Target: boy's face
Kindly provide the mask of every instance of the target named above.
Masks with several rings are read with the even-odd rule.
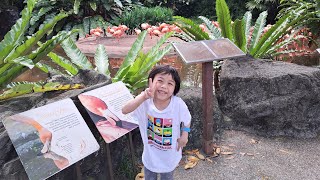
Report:
[[[155,88],[155,98],[157,98],[159,100],[166,100],[170,99],[173,94],[175,87],[175,82],[173,79],[171,74],[156,74],[153,81],[156,83]]]

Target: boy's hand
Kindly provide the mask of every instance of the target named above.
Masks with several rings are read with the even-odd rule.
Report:
[[[153,79],[149,78],[149,86],[145,91],[146,99],[151,98],[153,98],[155,93],[155,88],[156,84],[155,80],[153,83],[152,80]]]
[[[177,151],[181,150],[180,149],[180,147],[182,151],[183,147],[185,147],[188,141],[188,133],[182,133],[181,137],[177,139]]]

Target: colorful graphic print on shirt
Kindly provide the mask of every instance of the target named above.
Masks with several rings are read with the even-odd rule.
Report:
[[[148,125],[147,132],[148,140],[148,144],[153,145],[157,148],[161,150],[165,150],[172,149],[172,119],[159,118],[148,115]]]

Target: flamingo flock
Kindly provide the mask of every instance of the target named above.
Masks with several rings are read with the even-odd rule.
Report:
[[[142,30],[146,30],[151,37],[152,39],[152,36],[160,36],[166,33],[174,31],[174,32],[181,33],[182,31],[178,26],[165,23],[162,23],[158,26],[153,26],[147,23],[142,23],[141,25],[141,29],[137,28],[134,29],[135,34],[139,35],[142,31]],[[125,25],[121,25],[117,26],[107,27],[106,32],[107,33],[113,37],[117,38],[118,39],[124,36],[128,32],[129,28]],[[103,29],[102,29],[99,27],[90,30],[90,33],[86,35],[86,39],[88,37],[102,37],[105,35]],[[202,24],[198,26],[204,31],[205,31],[206,26]]]
[[[296,38],[296,41],[294,41],[284,47],[281,48],[277,51],[280,52],[286,50],[296,50],[296,52],[291,52],[287,54],[283,54],[278,56],[277,58],[282,59],[286,57],[301,56],[312,53],[314,51],[310,44],[309,38],[313,36],[309,29],[304,28],[297,31],[292,30],[289,34],[287,34],[281,39],[277,43],[284,41],[289,38],[291,34],[294,34],[294,38]],[[139,35],[143,31],[141,30],[146,30],[150,36],[160,36],[166,33],[174,31],[174,32],[181,33],[182,31],[178,26],[165,23],[162,23],[158,26],[153,26],[147,23],[141,23],[141,29],[137,28],[134,29],[135,34]],[[117,26],[107,27],[106,32],[113,37],[117,38],[118,40],[122,37],[128,32],[129,28],[125,25],[121,25]],[[90,34],[87,34],[86,37],[104,37],[104,30],[98,27],[90,30]],[[267,32],[273,25],[268,24],[263,30],[263,34]],[[199,26],[203,32],[207,30],[205,24],[200,24]],[[250,34],[247,41],[250,41],[254,28],[255,27],[250,27]],[[212,24],[216,27],[220,29],[219,23],[216,21],[212,21]]]

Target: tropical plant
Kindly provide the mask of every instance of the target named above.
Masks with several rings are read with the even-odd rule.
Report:
[[[189,3],[196,1],[194,0],[141,0],[141,2],[145,5],[149,7],[156,6],[164,6],[174,8],[177,3],[188,4],[186,5],[191,4]]]
[[[27,30],[30,25],[31,20],[32,16],[32,12],[35,6],[36,0],[28,0],[26,6],[22,12],[21,11],[22,17],[17,20],[16,24],[12,26],[11,30],[6,34],[4,38],[0,43],[0,87],[3,88],[15,78],[23,72],[29,68],[33,68],[39,61],[51,51],[61,42],[75,32],[75,31],[68,32],[64,31],[60,32],[54,36],[49,40],[43,43],[39,43],[39,40],[45,35],[50,32],[57,22],[69,15],[63,12],[62,12],[51,18],[46,19],[45,23],[40,26],[39,30],[30,37],[25,36]]]
[[[171,9],[157,6],[157,7],[148,8],[146,7],[136,7],[129,11],[124,11],[122,15],[112,21],[112,24],[123,24],[127,26],[128,28],[132,30],[136,28],[139,28],[142,23],[147,23],[153,25],[155,25],[166,22],[169,22],[173,20],[173,12]]]
[[[267,12],[265,11],[260,14],[254,25],[252,34],[250,34],[251,21],[252,17],[251,12],[247,12],[242,19],[238,19],[232,24],[229,10],[225,0],[216,0],[216,9],[219,25],[219,33],[216,27],[212,26],[211,21],[204,17],[200,17],[206,25],[211,35],[204,35],[208,33],[202,31],[197,24],[193,23],[191,20],[179,17],[175,17],[177,23],[187,36],[195,40],[212,39],[220,38],[220,35],[231,40],[240,48],[245,52],[256,58],[265,57],[269,57],[276,54],[278,49],[293,41],[293,39],[281,44],[282,46],[276,45],[279,39],[280,39],[293,29],[302,25],[308,22],[316,20],[317,19],[309,19],[318,13],[317,11],[309,12],[305,4],[296,9],[289,11],[282,16],[267,32],[263,34],[263,30],[265,27]]]
[[[147,31],[143,31],[138,37],[132,46],[115,76],[112,80],[114,82],[123,81],[130,90],[133,93],[140,88],[145,87],[147,82],[147,77],[146,75],[151,68],[171,49],[171,45],[167,45],[165,48],[160,48],[173,33],[173,31],[162,36],[155,46],[153,46],[151,50],[146,53],[142,51],[144,40],[147,34]],[[61,44],[65,52],[69,59],[63,57],[53,52],[48,53],[48,57],[56,64],[60,66],[65,71],[61,71],[49,65],[40,62],[36,64],[36,67],[47,73],[52,73],[70,77],[76,75],[80,69],[84,69],[95,70],[100,73],[110,77],[108,58],[107,53],[103,45],[98,45],[94,58],[95,68],[87,58],[77,47],[71,38],[66,38]],[[24,82],[18,83],[11,83],[7,86],[7,90],[2,94],[0,96],[0,100],[13,97],[24,94],[34,92],[41,92],[55,90],[73,89],[83,87],[79,84],[70,84],[66,85],[56,82],[45,83],[41,82],[36,83]]]
[[[262,11],[264,11],[268,9],[268,7],[272,6],[273,4],[277,4],[279,0],[251,0],[246,3],[246,7],[251,11],[255,9]]]
[[[143,42],[148,31],[143,31],[138,37],[131,48],[115,76],[112,80],[113,82],[122,81],[126,84],[129,89],[133,92],[140,88],[145,87],[147,83],[147,77],[146,75],[151,68],[167,53],[169,52],[171,48],[172,48],[170,44],[160,50],[161,47],[166,41],[174,32],[170,32],[163,35],[156,45],[151,48],[151,50],[146,53],[142,52]]]
[[[145,86],[147,81],[146,76],[148,72],[166,53],[170,51],[172,45],[168,45],[162,49],[161,47],[166,41],[173,33],[173,32],[165,34],[162,36],[155,46],[152,47],[151,50],[146,53],[142,51],[144,40],[147,34],[147,31],[143,31],[136,39],[116,74],[112,79],[113,82],[121,81],[125,83],[128,88],[133,92],[140,88]],[[94,57],[94,61],[95,67],[91,66],[90,61],[81,52],[70,38],[62,42],[62,47],[70,59],[68,60],[53,53],[47,55],[58,65],[65,69],[67,73],[72,76],[77,74],[78,69],[96,69],[98,72],[107,76],[110,76],[107,52],[106,51],[103,45],[99,45],[97,49]],[[54,69],[49,67],[45,72],[47,72],[51,69]],[[46,64],[42,67],[48,67]],[[60,74],[64,74],[62,71]]]
[[[319,20],[320,16],[320,2],[316,0],[281,0],[280,3],[280,7],[281,9],[278,14],[277,17],[279,19],[291,11],[295,11],[301,8],[304,8],[306,12],[307,11],[311,12],[315,12],[316,13],[309,18],[309,19],[310,20],[305,22],[306,27],[310,28],[313,33],[313,34],[317,34],[320,35],[320,24]]]
[[[87,1],[81,0],[38,0],[37,6],[35,7],[35,11],[33,15],[33,19],[39,19],[38,23],[44,21],[43,14],[46,17],[54,16],[55,15],[62,10],[70,13],[71,15],[67,18],[60,22],[58,24],[53,30],[53,32],[59,32],[60,30],[64,30],[79,29],[80,37],[82,37],[86,34],[89,34],[90,30],[99,27],[103,29],[111,25],[108,21],[117,17],[121,14],[123,10],[127,9],[132,7],[132,0],[114,0],[110,1],[104,0],[91,0]],[[32,27],[29,32],[31,35],[39,26],[39,24],[35,23],[30,27]]]

